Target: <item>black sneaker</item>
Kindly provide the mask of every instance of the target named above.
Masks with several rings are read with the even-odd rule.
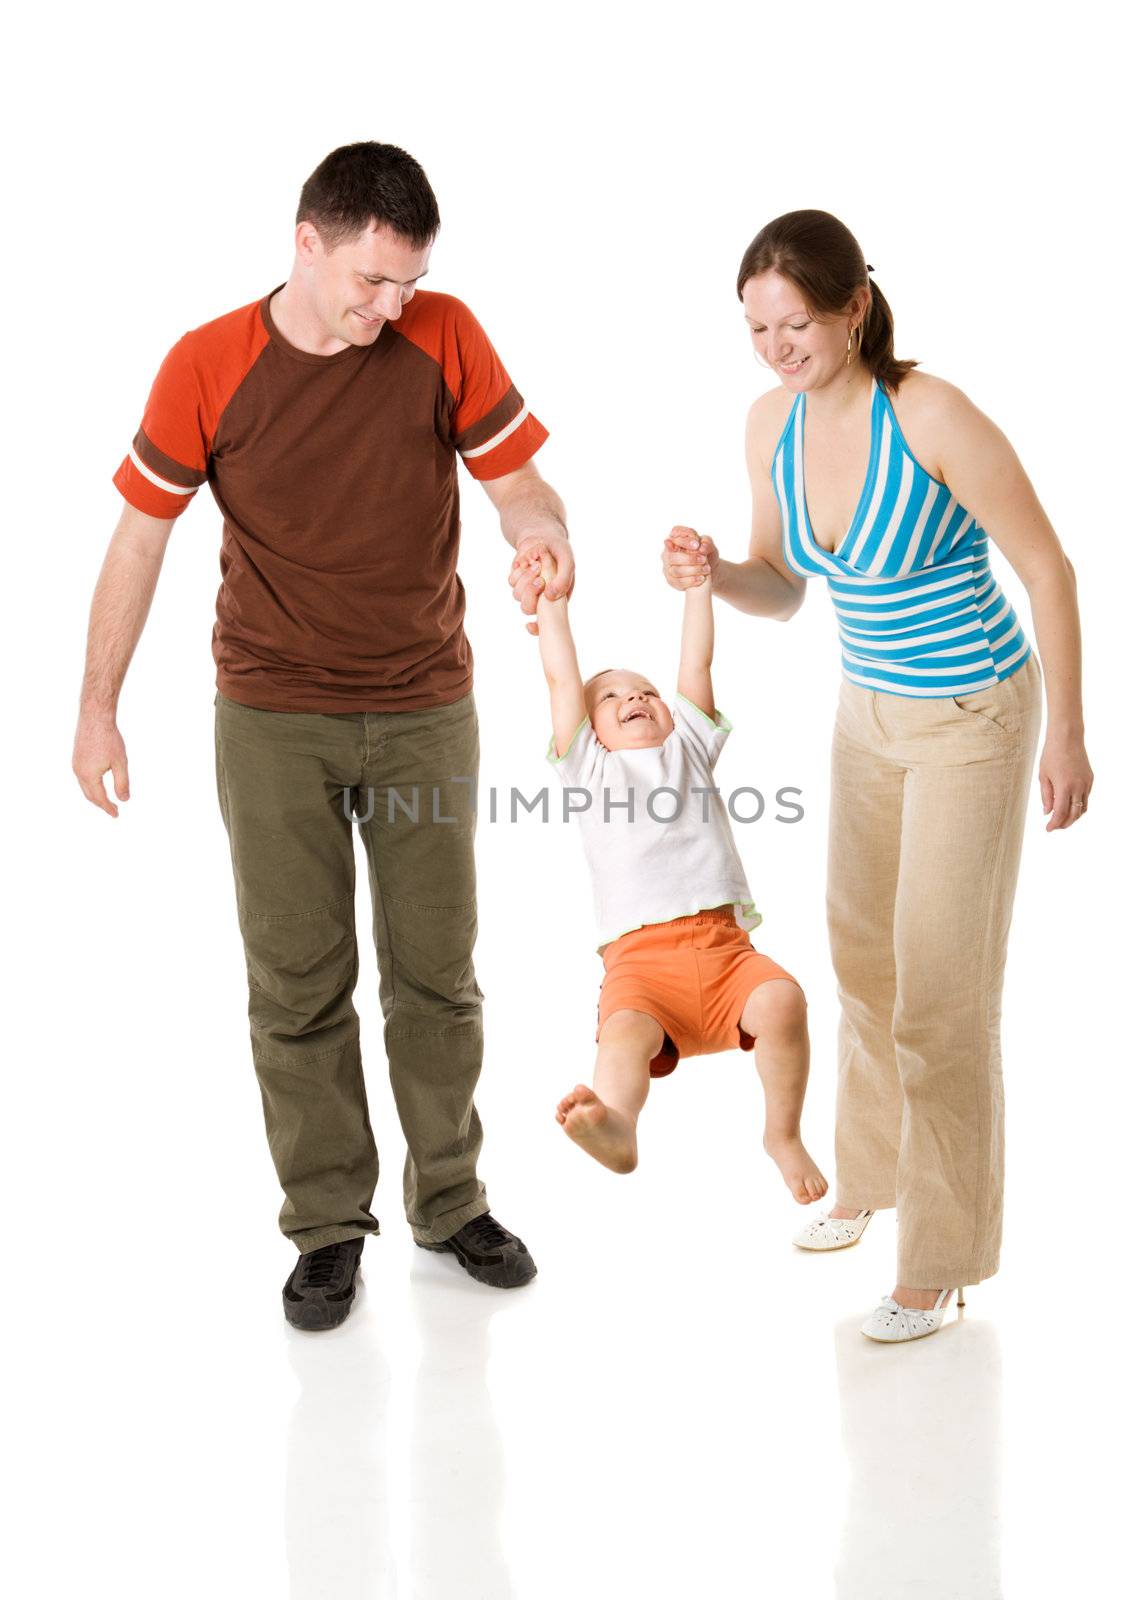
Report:
[[[454,1253],[468,1274],[480,1282],[491,1286],[506,1288],[520,1286],[534,1278],[537,1272],[535,1263],[521,1240],[503,1227],[487,1212],[472,1219],[446,1240],[438,1243],[415,1242],[423,1248]]]
[[[282,1292],[286,1320],[296,1328],[313,1331],[329,1329],[342,1323],[348,1315],[355,1297],[355,1278],[365,1239],[357,1237],[301,1254]]]

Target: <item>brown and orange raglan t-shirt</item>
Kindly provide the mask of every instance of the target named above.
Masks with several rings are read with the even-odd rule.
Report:
[[[139,432],[113,480],[130,505],[161,519],[177,517],[207,481],[223,516],[221,575],[212,645],[220,693],[252,708],[305,712],[417,710],[455,702],[473,685],[473,654],[463,626],[465,594],[457,569],[460,529],[457,454],[477,480],[497,478],[522,466],[547,438],[547,431],[525,406],[474,314],[452,295],[419,290],[371,345],[322,356],[299,351],[275,327],[268,306],[274,292],[187,334],[169,351],[154,382]]]

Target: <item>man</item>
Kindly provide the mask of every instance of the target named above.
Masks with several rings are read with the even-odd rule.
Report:
[[[128,798],[126,751],[115,722],[119,691],[149,608],[172,525],[204,482],[222,511],[221,583],[213,638],[218,799],[229,838],[248,974],[251,1039],[271,1152],[285,1197],[278,1223],[301,1253],[282,1293],[286,1317],[297,1328],[332,1328],[350,1312],[364,1236],[379,1230],[370,1206],[379,1170],[362,1077],[356,1010],[354,811],[368,859],[390,1079],[407,1146],[404,1204],[416,1244],[453,1253],[475,1279],[504,1288],[528,1282],[537,1269],[523,1242],[493,1219],[475,1166],[483,1135],[472,1097],[482,1061],[482,997],[471,960],[476,933],[474,842],[479,742],[462,584],[456,572],[460,525],[456,455],[489,494],[516,558],[510,581],[525,614],[536,610],[535,557],[545,548],[558,568],[548,593],[569,594],[575,573],[562,504],[530,460],[548,435],[510,381],[482,328],[459,299],[418,289],[440,224],[435,197],[420,165],[397,147],[367,142],[335,149],[305,182],[298,208],[293,269],[283,287],[182,337],[162,362],[135,442],[113,478],[126,502],[95,591],[73,768],[89,801],[117,817],[102,782],[110,769],[119,800]]]

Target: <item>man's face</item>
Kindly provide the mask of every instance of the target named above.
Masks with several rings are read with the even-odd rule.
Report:
[[[622,670],[614,670],[603,675],[591,685],[588,694],[587,710],[598,739],[609,750],[660,746],[674,729],[670,711],[649,681],[640,675]]]
[[[297,229],[297,255],[304,270],[314,311],[331,340],[367,347],[375,341],[386,321],[396,321],[415,291],[416,282],[427,273],[432,244],[417,249],[386,226],[370,226],[353,238],[327,251],[314,225],[302,222]]]

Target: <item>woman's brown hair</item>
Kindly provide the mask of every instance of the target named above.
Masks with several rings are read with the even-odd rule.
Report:
[[[853,233],[833,215],[822,210],[802,209],[783,214],[767,223],[746,249],[737,275],[737,295],[742,301],[745,282],[771,268],[797,286],[807,298],[809,310],[816,315],[841,315],[847,311],[858,287],[869,287],[872,300],[856,335],[861,358],[886,388],[896,392],[903,377],[920,363],[894,356],[894,324],[890,307],[880,287],[867,276],[871,270]]]

